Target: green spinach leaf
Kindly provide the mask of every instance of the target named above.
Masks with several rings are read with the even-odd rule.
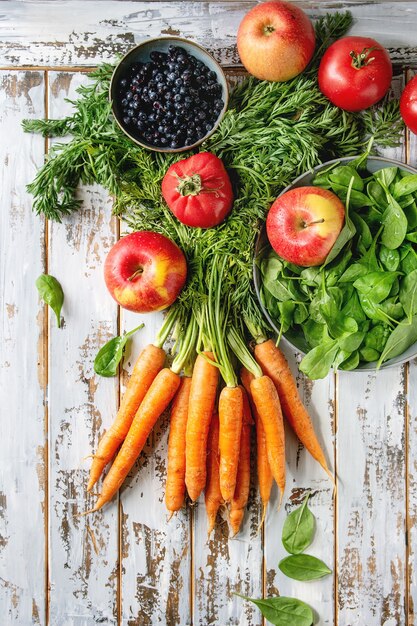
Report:
[[[383,245],[381,245],[379,249],[379,257],[382,264],[388,271],[395,271],[398,269],[400,262],[400,254],[398,249],[390,249]]]
[[[410,194],[417,192],[417,175],[413,174],[409,174],[397,182],[395,184],[393,190],[393,196],[397,199]]]
[[[322,560],[307,554],[296,554],[284,558],[279,563],[279,569],[287,576],[293,579],[301,581],[306,581],[318,579],[333,573]]]
[[[409,319],[410,318],[417,313],[417,270],[414,270],[409,274],[402,280],[399,294],[399,298],[405,313]]]
[[[403,242],[407,232],[408,222],[403,210],[393,197],[388,193],[388,205],[383,215],[382,220],[384,227],[381,237],[381,241],[388,249],[397,249]]]
[[[372,303],[376,304],[382,301],[388,297],[392,286],[397,276],[397,272],[372,272],[362,277],[357,279],[353,284],[359,293],[367,297]]]
[[[99,375],[106,377],[111,377],[116,376],[119,364],[124,352],[127,341],[131,336],[144,326],[143,322],[142,324],[122,336],[118,336],[111,339],[105,344],[102,347],[97,354],[94,361],[94,371]]]
[[[314,615],[312,609],[305,603],[295,598],[282,596],[264,599],[257,599],[244,596],[240,594],[235,593],[240,597],[255,604],[259,608],[266,620],[276,626],[312,626],[314,621]]]
[[[46,304],[48,304],[56,315],[58,329],[60,327],[61,322],[60,315],[64,300],[64,294],[61,286],[58,280],[54,276],[46,274],[42,274],[37,279],[35,283],[40,296]]]
[[[304,356],[298,368],[312,380],[324,378],[329,372],[332,366],[335,357],[339,349],[338,342],[337,340],[327,340],[314,348]]]
[[[311,543],[313,539],[315,527],[315,518],[307,506],[308,500],[310,494],[307,494],[301,506],[289,514],[285,520],[282,532],[282,542],[285,549],[292,554],[298,554],[304,551]]]
[[[401,354],[417,341],[417,314],[410,320],[406,320],[398,324],[389,336],[382,353],[378,362],[378,368],[384,362]]]

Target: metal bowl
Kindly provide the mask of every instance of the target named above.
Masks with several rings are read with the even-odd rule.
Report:
[[[112,76],[109,95],[115,120],[123,132],[135,143],[150,150],[167,153],[173,153],[191,150],[198,146],[214,133],[223,118],[228,106],[228,88],[225,74],[217,61],[201,46],[189,40],[180,37],[168,36],[149,39],[132,48],[121,60],[116,67]],[[120,99],[117,92],[119,80],[125,76],[129,67],[136,62],[146,62],[150,60],[150,55],[152,51],[167,52],[170,45],[180,46],[216,73],[217,79],[222,88],[222,97],[224,105],[212,129],[204,136],[193,144],[179,148],[166,148],[153,146],[129,132],[122,122],[123,114],[120,105]]]
[[[279,328],[276,322],[272,318],[262,302],[261,295],[262,276],[258,267],[257,262],[258,257],[263,255],[266,249],[270,248],[266,233],[266,229],[264,225],[259,235],[256,246],[254,263],[253,268],[254,284],[259,303],[265,317],[270,325],[277,334],[279,334]],[[346,158],[335,159],[319,165],[312,170],[305,173],[296,178],[293,182],[282,191],[281,195],[292,189],[305,186],[311,185],[314,178],[317,173],[335,163],[347,163],[358,157],[344,157]],[[367,168],[369,172],[373,173],[385,167],[395,166],[412,174],[417,174],[417,170],[399,161],[375,156],[367,159]],[[404,363],[417,356],[417,342],[411,346],[402,354],[394,358],[388,360],[381,365],[381,369],[390,367]],[[290,331],[282,335],[282,341],[292,348],[296,351],[304,355],[308,349],[305,342],[293,336]],[[376,362],[372,362],[362,364],[354,370],[348,371],[375,371],[377,366]]]

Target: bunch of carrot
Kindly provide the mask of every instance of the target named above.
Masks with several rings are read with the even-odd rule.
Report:
[[[233,536],[239,531],[249,496],[251,433],[253,423],[256,430],[257,464],[258,478],[264,520],[273,480],[277,483],[282,498],[285,487],[285,442],[283,414],[302,443],[332,478],[309,416],[299,397],[296,384],[284,355],[271,340],[264,339],[255,348],[253,357],[240,332],[227,324],[227,300],[222,292],[222,273],[225,263],[219,260],[210,277],[209,299],[203,308],[203,314],[191,318],[183,329],[178,351],[170,367],[164,367],[166,356],[163,345],[177,323],[175,308],[171,310],[155,342],[144,349],[136,362],[115,421],[103,437],[93,458],[88,489],[92,489],[106,467],[121,446],[103,482],[98,500],[92,511],[97,511],[114,496],[134,464],[158,418],[171,405],[165,501],[171,515],[183,506],[187,492],[191,501],[196,501],[204,490],[209,533],[213,530],[219,508],[226,507]],[[233,364],[234,356],[242,366],[239,383]]]

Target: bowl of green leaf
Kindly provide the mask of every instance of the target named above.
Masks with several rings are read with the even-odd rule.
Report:
[[[332,368],[347,370],[373,371],[406,362],[417,355],[417,170],[400,162],[366,154],[327,162],[300,176],[281,193],[297,187],[313,185],[332,190],[345,204],[346,214],[344,227],[323,265],[316,267],[300,267],[283,260],[271,249],[264,228],[259,236],[254,266],[254,283],[261,307],[266,318],[279,337],[304,355],[299,368],[312,379],[324,378]]]

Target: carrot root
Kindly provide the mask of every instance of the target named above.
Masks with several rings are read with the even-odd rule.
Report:
[[[225,502],[229,502],[233,498],[235,491],[238,469],[243,416],[243,397],[242,388],[238,386],[236,387],[224,387],[220,393],[219,402],[219,422],[220,426],[219,435],[220,469],[220,488],[222,496]]]
[[[143,349],[136,362],[130,378],[118,412],[114,422],[101,438],[96,453],[93,457],[87,491],[90,491],[99,479],[105,467],[112,459],[120,445],[126,437],[135,415],[139,407],[157,374],[163,367],[166,356],[162,349],[150,344]]]

